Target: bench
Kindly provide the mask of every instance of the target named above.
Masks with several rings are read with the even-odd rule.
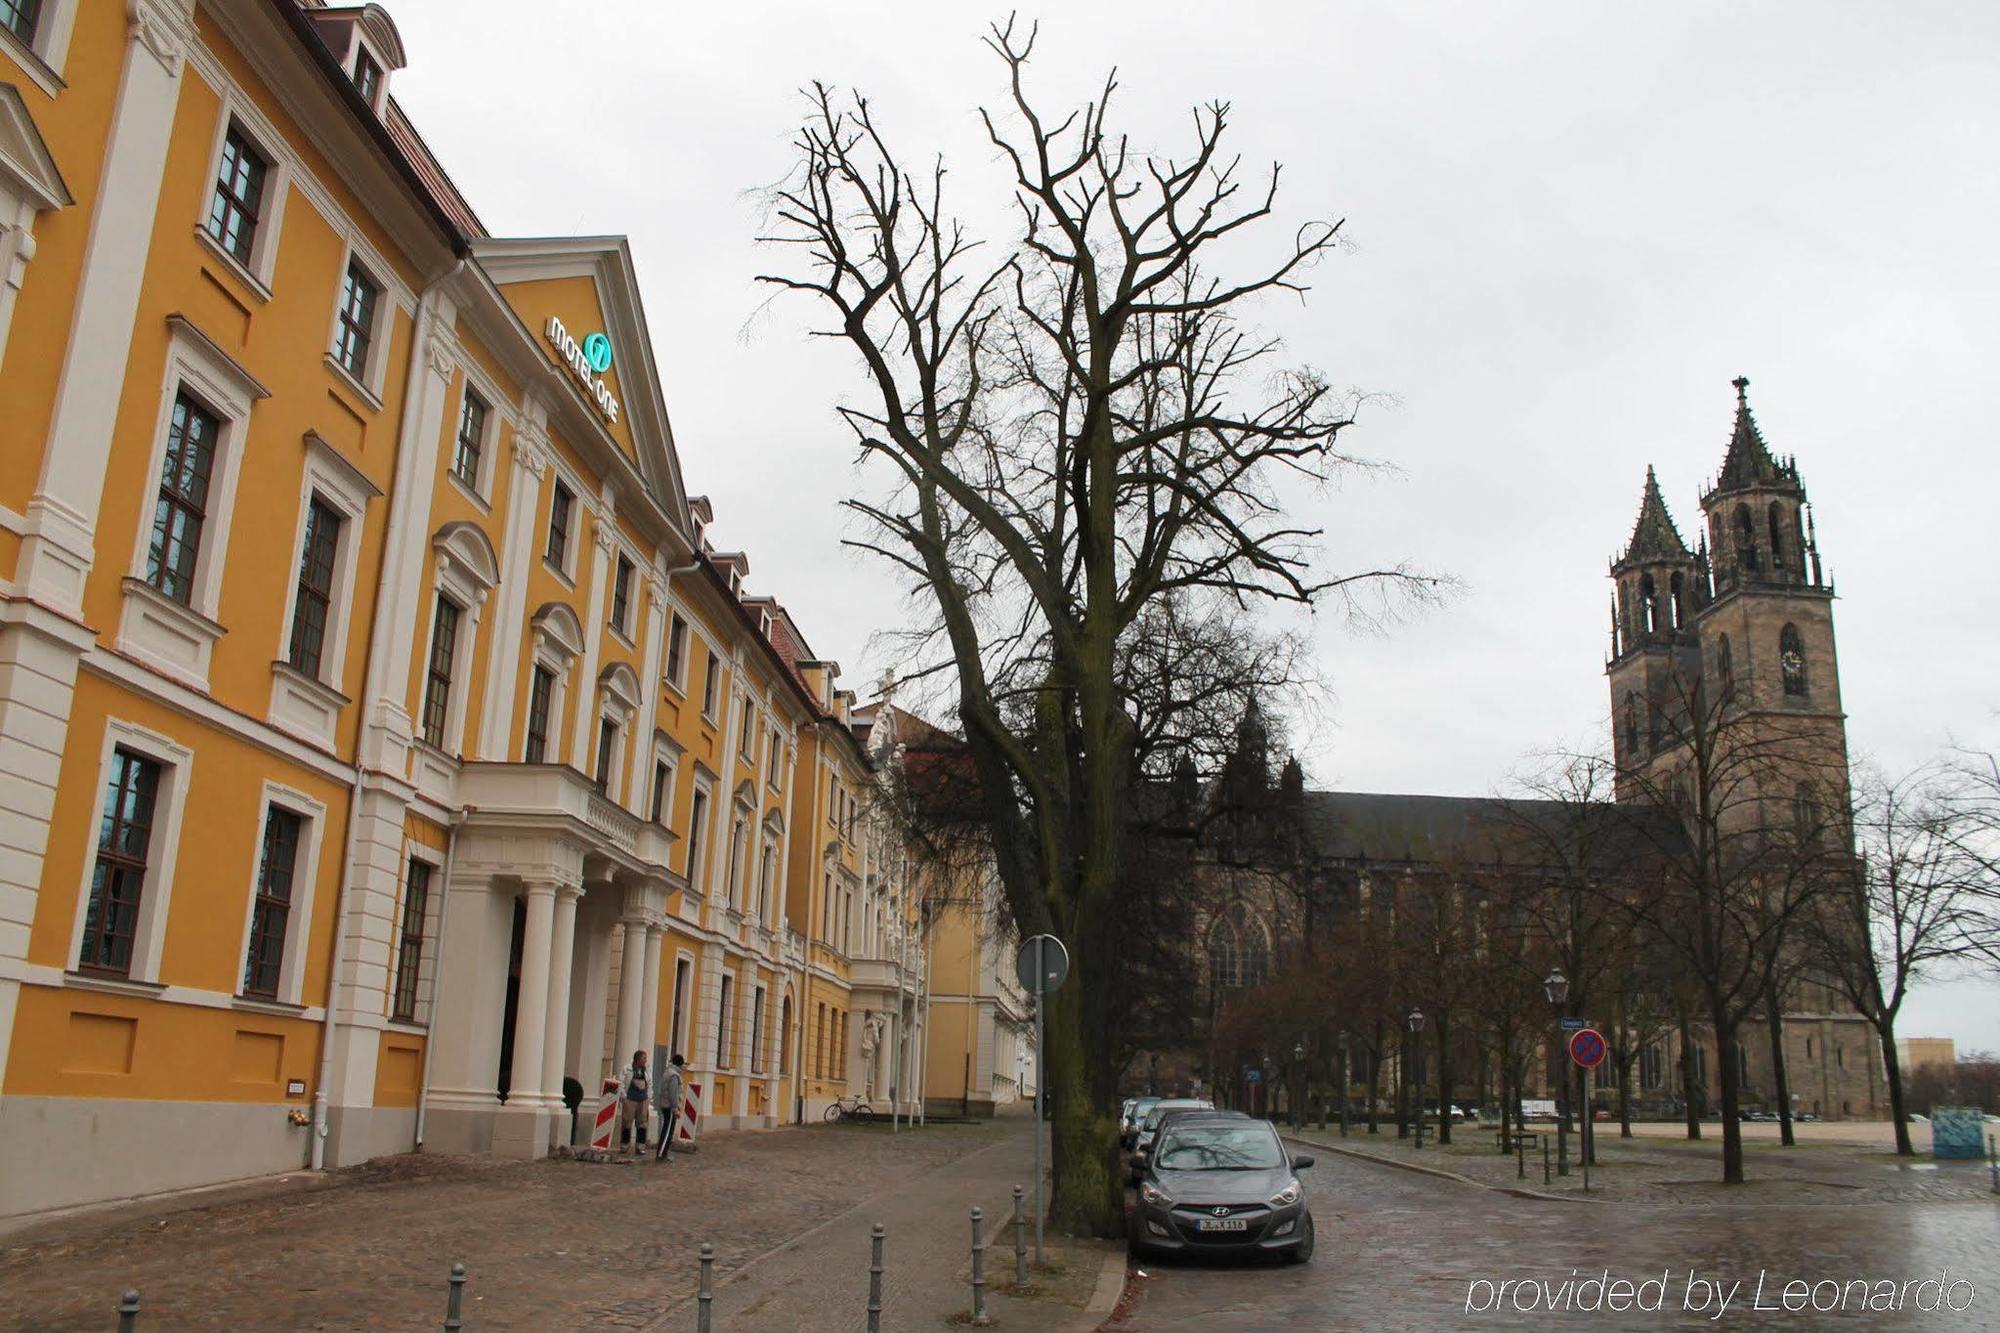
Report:
[[[1510,1133],[1503,1132],[1499,1136],[1499,1151],[1506,1153],[1533,1148],[1541,1135],[1536,1131],[1520,1130]]]

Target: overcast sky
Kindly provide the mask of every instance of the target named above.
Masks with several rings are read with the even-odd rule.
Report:
[[[1837,602],[1841,682],[1855,756],[1906,767],[1949,743],[2000,744],[2000,603],[1992,575],[2000,348],[1999,6],[1979,4],[1271,4],[1108,3],[1072,3],[1047,11],[1033,89],[1050,106],[1088,98],[1112,63],[1121,70],[1122,125],[1142,147],[1181,151],[1193,103],[1228,99],[1246,163],[1285,162],[1284,218],[1345,217],[1350,248],[1316,271],[1309,301],[1268,310],[1295,359],[1383,399],[1342,442],[1401,471],[1314,499],[1330,569],[1401,558],[1463,580],[1459,600],[1379,636],[1357,636],[1328,615],[1312,628],[1336,697],[1299,742],[1319,787],[1468,794],[1497,790],[1535,747],[1596,742],[1606,727],[1607,561],[1629,534],[1649,462],[1686,537],[1699,535],[1698,489],[1724,455],[1739,372],[1771,449],[1797,455]],[[756,245],[757,189],[785,173],[808,79],[864,88],[906,157],[944,151],[967,195],[997,196],[974,108],[1003,94],[995,59],[976,40],[992,9],[949,3],[659,5],[648,0],[404,0],[393,8],[411,54],[394,90],[496,235],[627,233],[631,238],[689,488],[716,501],[715,541],[749,551],[752,588],[791,605],[815,649],[868,696],[868,635],[905,614],[895,581],[837,544],[848,523],[835,502],[860,484],[832,404],[859,391],[855,364],[837,347],[802,336],[815,310],[769,297],[751,281],[786,259]],[[1961,983],[1913,999],[1902,1029],[2000,1050],[2000,987]]]

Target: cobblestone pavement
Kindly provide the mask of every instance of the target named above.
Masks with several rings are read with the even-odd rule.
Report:
[[[886,1126],[841,1125],[715,1136],[690,1158],[639,1166],[410,1155],[335,1174],[328,1187],[160,1211],[143,1206],[75,1217],[19,1232],[0,1243],[0,1328],[110,1328],[119,1296],[128,1286],[142,1292],[144,1329],[327,1329],[436,1327],[443,1317],[449,1265],[467,1265],[466,1328],[642,1327],[695,1290],[700,1242],[715,1243],[717,1279],[898,1181],[911,1181],[999,1140],[993,1125],[935,1126],[891,1136]]]
[[[1775,1141],[1746,1141],[1746,1186],[1730,1187],[1720,1184],[1720,1137],[1702,1139],[1618,1138],[1616,1125],[1598,1125],[1598,1159],[1591,1172],[1591,1197],[1626,1202],[1690,1203],[1737,1202],[1852,1205],[1863,1202],[1950,1202],[1994,1198],[1985,1161],[1934,1162],[1927,1156],[1899,1160],[1883,1146],[1804,1140],[1795,1148],[1783,1148]],[[1540,1141],[1527,1154],[1525,1179],[1515,1155],[1501,1157],[1493,1129],[1454,1126],[1454,1143],[1441,1146],[1427,1136],[1424,1149],[1415,1150],[1390,1127],[1375,1137],[1359,1131],[1342,1140],[1337,1129],[1302,1131],[1300,1139],[1464,1175],[1491,1187],[1581,1196],[1584,1192],[1573,1135],[1570,1140],[1571,1171],[1544,1181]],[[1542,1135],[1553,1148],[1553,1130]]]
[[[1446,1327],[1751,1327],[1964,1330],[2000,1328],[2000,1202],[1860,1204],[1842,1208],[1780,1204],[1599,1204],[1518,1199],[1494,1191],[1337,1156],[1321,1156],[1308,1175],[1317,1227],[1317,1256],[1301,1267],[1144,1260],[1139,1294],[1116,1327],[1136,1329],[1436,1329]],[[1500,1281],[1596,1279],[1605,1273],[1636,1283],[1662,1280],[1659,1312],[1576,1311],[1574,1299],[1593,1300],[1594,1288],[1573,1288],[1570,1309],[1521,1309],[1518,1286],[1499,1296]],[[1755,1308],[1760,1273],[1764,1306],[1780,1306],[1786,1282],[1861,1279],[1910,1284],[1902,1313],[1861,1312],[1855,1296],[1846,1314]],[[1970,1283],[1952,1291],[1964,1311],[1919,1312],[1912,1306],[1937,1290],[1913,1285],[1943,1270]],[[1742,1283],[1719,1321],[1712,1296],[1706,1310],[1688,1310],[1690,1273],[1699,1282]],[[1696,1285],[1692,1300],[1698,1306],[1709,1292]],[[1834,1301],[1830,1288],[1818,1289],[1822,1302]],[[1531,1287],[1529,1307],[1545,1299]]]

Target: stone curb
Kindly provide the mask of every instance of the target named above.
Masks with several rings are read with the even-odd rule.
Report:
[[[1391,1158],[1355,1149],[1293,1135],[1295,1141],[1328,1151],[1389,1167],[1465,1184],[1478,1188],[1521,1198],[1564,1203],[1607,1203],[1611,1200],[1579,1198],[1573,1195],[1560,1195],[1518,1186],[1494,1185],[1463,1174]]]
[[[1113,1313],[1125,1294],[1129,1270],[1126,1251],[1116,1248],[1103,1259],[1098,1279],[1092,1295],[1084,1310],[1084,1314],[1107,1317]]]

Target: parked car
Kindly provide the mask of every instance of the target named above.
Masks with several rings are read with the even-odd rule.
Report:
[[[1250,1119],[1245,1112],[1234,1110],[1221,1110],[1205,1104],[1199,1106],[1162,1108],[1156,1124],[1149,1129],[1142,1128],[1140,1141],[1133,1150],[1127,1163],[1128,1183],[1137,1186],[1144,1170],[1151,1148],[1158,1140],[1159,1135],[1172,1125],[1186,1117],[1217,1117],[1225,1119]]]
[[[1129,1151],[1134,1146],[1140,1125],[1146,1115],[1162,1098],[1155,1096],[1143,1096],[1133,1100],[1131,1107],[1123,1121],[1121,1131],[1121,1146]]]
[[[1159,1152],[1147,1164],[1140,1180],[1129,1243],[1136,1256],[1155,1251],[1275,1252],[1296,1263],[1311,1259],[1316,1233],[1305,1186],[1297,1173],[1313,1165],[1311,1156],[1289,1157],[1278,1134],[1269,1123],[1229,1114],[1177,1114],[1159,1135]]]
[[[1134,1154],[1149,1148],[1161,1119],[1167,1111],[1179,1109],[1200,1109],[1213,1110],[1213,1103],[1207,1099],[1187,1098],[1163,1098],[1155,1100],[1153,1104],[1145,1113],[1132,1137],[1129,1147]]]

